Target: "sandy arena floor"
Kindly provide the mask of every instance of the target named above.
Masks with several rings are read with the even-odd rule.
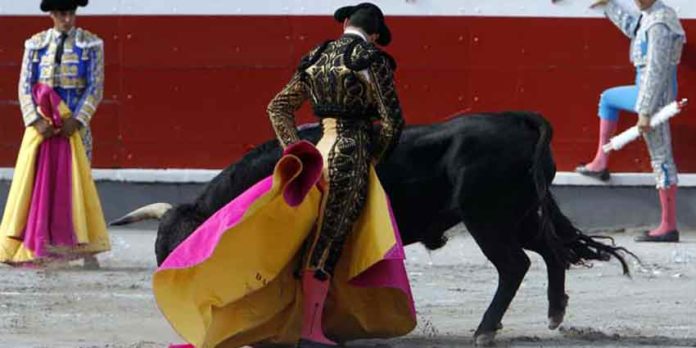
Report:
[[[498,334],[498,346],[548,347],[553,346],[597,346],[616,347],[645,346],[696,346],[696,233],[684,234],[681,244],[637,244],[632,241],[632,231],[614,233],[617,243],[627,247],[642,258],[646,268],[632,262],[633,278],[622,277],[619,263],[596,264],[591,268],[575,268],[568,273],[567,286],[570,302],[565,322],[559,331],[546,330],[546,272],[541,258],[532,253],[532,266],[503,321],[504,329]],[[150,277],[155,265],[152,249],[155,233],[151,230],[112,230],[113,251],[100,257],[103,268],[97,271],[82,270],[78,263],[67,269],[29,270],[0,267],[0,348],[36,347],[57,348],[94,347],[128,347],[135,348],[164,347],[179,340],[157,309],[151,293]],[[408,266],[419,315],[419,327],[409,336],[398,340],[361,342],[349,345],[355,347],[466,347],[472,344],[471,336],[494,293],[497,277],[495,271],[469,236],[465,234],[453,239],[444,249],[429,254],[420,246],[408,246]]]

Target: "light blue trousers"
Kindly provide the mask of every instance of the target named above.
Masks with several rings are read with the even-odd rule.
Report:
[[[665,122],[659,126],[654,128],[644,136],[651,158],[651,164],[655,176],[657,188],[664,188],[678,184],[677,168],[674,161],[672,150],[671,138],[669,122]],[[611,121],[618,121],[620,111],[636,113],[635,106],[638,95],[638,85],[629,85],[610,88],[604,91],[600,97],[599,110],[598,114],[600,118]],[[675,91],[674,95],[676,96],[676,78],[675,81]],[[640,81],[638,75],[636,81]]]

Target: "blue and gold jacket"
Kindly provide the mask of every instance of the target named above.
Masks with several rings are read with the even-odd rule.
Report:
[[[72,112],[74,117],[87,128],[92,117],[102,99],[104,82],[104,60],[103,41],[93,33],[79,28],[73,28],[65,39],[63,52],[60,64],[56,63],[56,54],[61,38],[60,32],[50,29],[36,34],[25,42],[25,52],[23,58],[18,91],[19,100],[25,125],[29,126],[39,118],[31,92],[32,86],[37,83],[42,83],[53,87],[66,103]]]

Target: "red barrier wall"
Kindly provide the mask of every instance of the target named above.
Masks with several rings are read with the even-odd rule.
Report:
[[[93,121],[95,140],[95,168],[219,168],[240,157],[247,148],[273,136],[264,110],[267,103],[289,78],[300,56],[317,43],[338,35],[341,29],[326,16],[90,16],[79,18],[79,25],[99,34],[106,42],[106,80],[105,99]],[[520,109],[540,111],[553,123],[555,130],[553,146],[560,170],[571,170],[579,162],[590,158],[595,151],[597,126],[596,109],[599,95],[604,88],[633,82],[633,70],[628,61],[628,40],[606,20],[597,18],[389,17],[395,40],[388,50],[398,61],[398,89],[407,120],[410,124],[436,122],[462,110],[472,112]],[[16,89],[24,39],[47,27],[51,24],[47,17],[2,16],[0,20],[0,115],[0,167],[13,167],[22,132]],[[688,110],[673,121],[675,153],[681,172],[696,172],[696,120]],[[634,172],[651,170],[643,142],[636,142],[615,156],[612,162],[613,170]],[[696,101],[696,50],[690,42],[686,48],[680,72],[680,95]],[[684,20],[687,36],[696,37],[696,20]],[[300,121],[312,121],[309,108],[305,106],[299,116]],[[622,129],[633,124],[635,116],[624,115],[621,122]]]

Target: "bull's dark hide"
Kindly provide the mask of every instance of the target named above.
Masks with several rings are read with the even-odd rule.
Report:
[[[523,249],[535,251],[543,257],[547,265],[549,277],[548,291],[550,328],[558,327],[563,318],[567,302],[565,291],[565,272],[570,264],[581,264],[588,260],[608,260],[612,255],[620,260],[626,273],[628,268],[618,248],[603,244],[577,230],[561,211],[548,190],[556,170],[550,147],[552,129],[546,120],[537,114],[524,112],[508,112],[497,114],[483,114],[460,116],[438,124],[406,127],[399,144],[389,158],[376,169],[390,200],[405,244],[422,243],[431,250],[446,244],[445,231],[462,221],[486,256],[498,268],[499,284],[494,298],[476,332],[477,343],[491,343],[503,316],[526,272],[530,262]],[[275,140],[256,147],[240,160],[228,167],[209,183],[194,203],[179,205],[162,216],[156,243],[157,260],[160,264],[171,251],[213,213],[259,180],[270,175],[282,152]],[[317,143],[321,135],[320,127],[309,127],[300,131],[301,138]]]

